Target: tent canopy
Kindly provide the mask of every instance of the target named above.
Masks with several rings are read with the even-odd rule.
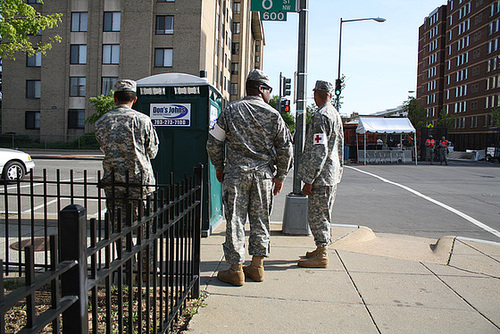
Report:
[[[408,118],[390,118],[368,117],[359,117],[359,123],[357,128],[356,133],[360,134],[368,132],[375,133],[415,133],[415,129]]]

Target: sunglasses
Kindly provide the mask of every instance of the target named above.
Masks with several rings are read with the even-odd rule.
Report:
[[[273,88],[265,85],[262,85],[259,87],[269,90],[270,94],[272,92]]]

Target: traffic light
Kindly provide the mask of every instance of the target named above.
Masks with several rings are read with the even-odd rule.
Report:
[[[283,77],[283,87],[282,96],[287,96],[291,95],[291,78],[289,78]]]
[[[282,100],[281,101],[281,112],[290,112],[290,100],[286,99]]]
[[[336,82],[335,93],[338,97],[341,93],[342,87],[342,80],[340,79],[336,79],[335,84]]]

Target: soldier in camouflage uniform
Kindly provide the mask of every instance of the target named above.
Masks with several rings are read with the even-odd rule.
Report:
[[[244,285],[245,275],[256,281],[264,280],[263,258],[269,255],[270,247],[269,216],[272,208],[273,194],[277,195],[281,190],[284,179],[291,166],[293,156],[290,132],[279,113],[269,105],[271,90],[268,76],[259,70],[252,70],[248,75],[246,83],[247,97],[230,104],[221,114],[216,123],[209,133],[207,144],[207,151],[216,170],[218,180],[223,183],[223,198],[226,222],[226,238],[223,248],[226,260],[232,268],[218,273],[218,279],[235,285]],[[253,255],[251,264],[243,268],[245,257],[245,235],[244,226],[248,215],[250,225],[249,254]]]
[[[314,251],[306,253],[307,259],[299,260],[298,265],[304,267],[326,268],[328,264],[327,247],[331,241],[331,214],[336,194],[337,185],[341,180],[343,169],[343,147],[344,141],[342,121],[340,115],[331,102],[333,86],[329,82],[317,80],[314,91],[314,99],[319,108],[313,116],[308,128],[304,150],[298,171],[298,177],[304,182],[303,193],[308,196],[308,222],[317,247]]]
[[[140,208],[144,199],[155,190],[155,179],[150,159],[154,159],[158,151],[159,140],[149,116],[132,109],[132,105],[137,101],[136,90],[136,82],[131,80],[122,80],[115,83],[114,99],[116,108],[102,116],[95,124],[96,129],[95,134],[102,151],[105,155],[103,162],[104,175],[100,182],[104,188],[107,200],[107,207],[112,219],[114,230],[117,231],[119,222],[116,215],[119,208],[122,212],[122,217],[125,217],[127,206],[131,206],[134,214],[133,218],[137,218],[137,212]]]

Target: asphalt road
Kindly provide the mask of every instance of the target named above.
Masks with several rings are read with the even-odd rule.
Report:
[[[366,226],[379,233],[391,233],[434,238],[450,235],[500,242],[500,176],[500,164],[481,162],[465,162],[451,161],[449,166],[439,165],[402,165],[398,164],[378,165],[361,165],[351,164],[345,167],[342,181],[339,185],[333,216],[333,224],[349,224]],[[97,171],[101,169],[101,161],[83,160],[53,160],[37,159],[35,176],[40,176],[44,167],[51,173],[60,168],[62,176],[69,175],[69,170],[73,170],[75,176],[82,175],[85,169],[90,177],[97,177]],[[286,194],[292,192],[293,173],[289,174],[283,190],[276,198],[271,220],[281,222],[283,217],[283,210]]]
[[[491,241],[500,242],[500,188],[500,165],[482,162],[462,162],[452,161],[449,166],[442,165],[400,165],[396,164],[382,165],[358,165],[352,164],[345,167],[342,181],[339,185],[333,215],[333,223],[367,226],[377,233],[390,233],[435,238],[451,235]],[[282,208],[286,196],[278,195],[272,221],[281,221],[283,213]],[[283,194],[291,192],[291,176],[289,178]],[[496,234],[492,233],[488,228],[495,230]]]

